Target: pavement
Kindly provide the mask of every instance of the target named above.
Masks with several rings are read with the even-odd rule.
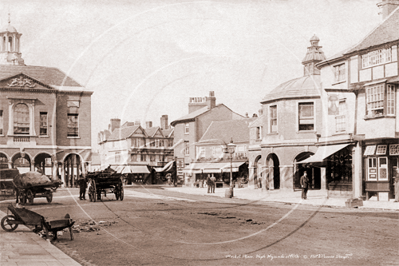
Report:
[[[19,225],[16,231],[8,232],[0,229],[0,266],[7,266],[27,265],[32,266],[59,266],[63,265],[68,266],[81,265],[61,251],[49,241],[42,238],[23,225]],[[339,207],[345,208],[347,197],[329,197],[326,191],[318,190],[309,190],[307,200],[301,200],[301,191],[283,190],[270,190],[246,188],[234,188],[233,197],[243,199],[254,201],[269,202],[278,202],[292,204],[298,204],[318,206]],[[209,197],[225,197],[225,192],[227,188],[216,188],[214,193],[207,193],[207,188],[161,186],[165,190],[189,194],[201,195]],[[377,201],[374,197],[367,201],[363,201],[363,206],[358,206],[359,209],[372,210],[376,210],[399,211],[399,203],[392,200],[388,201]],[[131,190],[127,190],[125,194],[137,197],[146,197],[148,193],[135,193]],[[165,199],[176,200],[179,198],[171,197],[160,197]],[[0,211],[0,218],[4,217],[7,213]],[[154,186],[145,186],[149,188]],[[125,186],[128,187],[136,187],[134,186]]]

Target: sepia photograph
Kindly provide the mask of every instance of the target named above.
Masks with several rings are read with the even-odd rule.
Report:
[[[0,0],[0,265],[60,266],[163,265],[399,265],[399,117],[395,117],[399,109],[399,0],[70,0]]]

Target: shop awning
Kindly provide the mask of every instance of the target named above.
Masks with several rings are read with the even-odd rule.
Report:
[[[217,163],[195,163],[191,164],[188,166],[186,166],[183,170],[184,173],[215,173],[230,172],[230,167],[231,167],[229,162],[222,162]],[[232,171],[234,172],[238,172],[239,167],[246,162],[244,161],[242,162],[233,162],[232,165]]]
[[[115,170],[119,173],[125,174],[134,173],[140,173],[149,174],[150,172],[147,166],[145,165],[126,166],[125,166],[122,165],[118,166],[117,166]]]
[[[173,165],[175,161],[170,161],[172,162],[168,162],[164,167],[160,168],[153,168],[157,171],[155,172],[167,172],[171,171],[171,170],[173,167]]]
[[[302,161],[298,162],[300,164],[306,163],[310,163],[323,162],[324,159],[344,148],[348,146],[350,144],[341,144],[337,145],[333,145],[323,146],[319,146],[315,154],[312,156]]]

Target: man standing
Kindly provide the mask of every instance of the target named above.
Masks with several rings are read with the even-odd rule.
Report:
[[[211,189],[211,181],[210,176],[208,173],[206,180],[207,189],[207,193],[210,193]]]
[[[216,181],[216,179],[214,175],[212,173],[212,176],[210,180],[211,182],[211,193],[215,193]]]
[[[302,190],[302,194],[301,197],[303,199],[307,199],[307,194],[309,182],[309,178],[307,177],[307,173],[305,170],[304,173],[302,177],[300,178],[300,182]]]
[[[85,200],[85,194],[87,186],[87,182],[86,182],[85,178],[81,177],[79,180],[80,194],[79,199],[81,200]]]

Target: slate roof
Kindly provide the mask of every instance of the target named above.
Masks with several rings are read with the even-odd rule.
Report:
[[[134,126],[124,127],[114,129],[110,136],[108,140],[120,140],[129,138],[140,126],[138,125]]]
[[[220,121],[215,121],[211,122],[211,123],[199,142],[202,143],[214,142],[215,143],[223,143],[221,144],[229,143],[233,138],[233,142],[237,143],[244,142],[249,142],[249,124],[257,118],[249,118],[247,119],[234,120]]]
[[[399,40],[399,6],[379,25],[368,34],[361,42],[345,53],[348,54],[366,49],[376,46],[395,41]]]
[[[202,114],[208,111],[209,110],[211,110],[207,107],[209,106],[205,106],[205,107],[199,109],[181,117],[180,118],[175,120],[171,122],[171,124],[173,127],[176,123],[181,122],[188,120],[189,120],[193,119]]]
[[[165,137],[169,137],[174,130],[173,128],[169,128],[167,129],[163,129],[161,130],[162,132]]]
[[[40,66],[30,66],[8,65],[0,65],[0,80],[2,80],[18,75],[22,73],[46,85],[76,87],[82,87],[81,85],[57,68]]]
[[[146,128],[145,131],[149,137],[153,137],[156,133],[159,128],[160,130],[160,127],[148,127],[150,128]]]
[[[290,80],[286,82],[281,84],[274,89],[270,92],[262,99],[261,103],[282,99],[294,98],[303,97],[321,97],[320,88],[320,75],[309,75],[311,76],[306,76]]]

